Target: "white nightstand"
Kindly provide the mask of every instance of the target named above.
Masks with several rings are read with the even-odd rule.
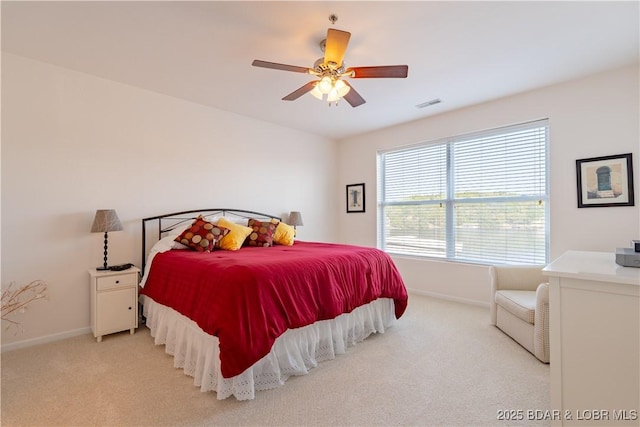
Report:
[[[98,342],[102,341],[102,336],[108,334],[129,329],[133,335],[138,325],[138,284],[140,269],[132,267],[126,270],[118,271],[99,271],[95,269],[89,270],[91,281],[91,299],[90,303],[91,313],[91,329]]]

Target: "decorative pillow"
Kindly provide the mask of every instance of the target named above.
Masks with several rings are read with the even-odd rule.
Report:
[[[225,218],[220,218],[218,221],[218,226],[229,229],[231,231],[220,240],[218,247],[227,250],[237,250],[241,248],[245,240],[253,231],[253,229],[249,227],[233,223]]]
[[[206,220],[200,215],[192,224],[191,227],[187,228],[183,233],[176,237],[175,241],[195,250],[202,252],[211,252],[219,241],[231,231],[226,228],[218,226]]]
[[[270,222],[265,222],[250,218],[248,221],[248,226],[252,228],[252,232],[243,243],[248,246],[254,246],[269,247],[273,245],[273,236],[278,225]]]
[[[275,244],[284,245],[290,246],[293,245],[296,232],[295,228],[292,226],[282,222],[278,222],[274,233],[273,240]]]

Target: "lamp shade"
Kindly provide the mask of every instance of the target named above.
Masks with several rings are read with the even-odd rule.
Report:
[[[289,215],[288,224],[294,226],[302,226],[303,224],[301,213],[297,211],[291,211]]]
[[[332,89],[334,84],[332,80],[329,76],[324,76],[318,83],[316,86],[319,88],[320,92],[324,94],[328,94],[331,90]]]
[[[93,224],[91,228],[91,232],[102,232],[119,231],[124,230],[115,210],[111,209],[106,210],[97,210],[94,219]]]
[[[321,100],[323,99],[323,93],[320,91],[318,82],[314,86],[314,88],[309,93],[318,99]]]
[[[343,80],[337,80],[334,86],[335,89],[337,93],[338,97],[342,98],[343,97],[351,90],[351,87],[346,84]]]

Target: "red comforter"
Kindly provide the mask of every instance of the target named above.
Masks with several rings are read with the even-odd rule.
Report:
[[[288,329],[302,327],[320,320],[332,319],[381,297],[392,298],[395,303],[395,314],[398,319],[406,309],[408,296],[402,279],[390,257],[384,252],[374,248],[346,245],[304,242],[297,241],[293,246],[245,247],[237,251],[218,251],[203,253],[186,250],[173,250],[155,255],[143,293],[159,303],[170,307],[195,321],[206,332],[219,338],[222,377],[228,378],[241,374],[269,352],[276,339]]]

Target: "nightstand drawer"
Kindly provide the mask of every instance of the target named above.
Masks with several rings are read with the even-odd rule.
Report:
[[[120,274],[112,276],[100,277],[97,278],[97,291],[100,291],[117,288],[128,287],[137,285],[137,273],[132,273],[130,274]]]

